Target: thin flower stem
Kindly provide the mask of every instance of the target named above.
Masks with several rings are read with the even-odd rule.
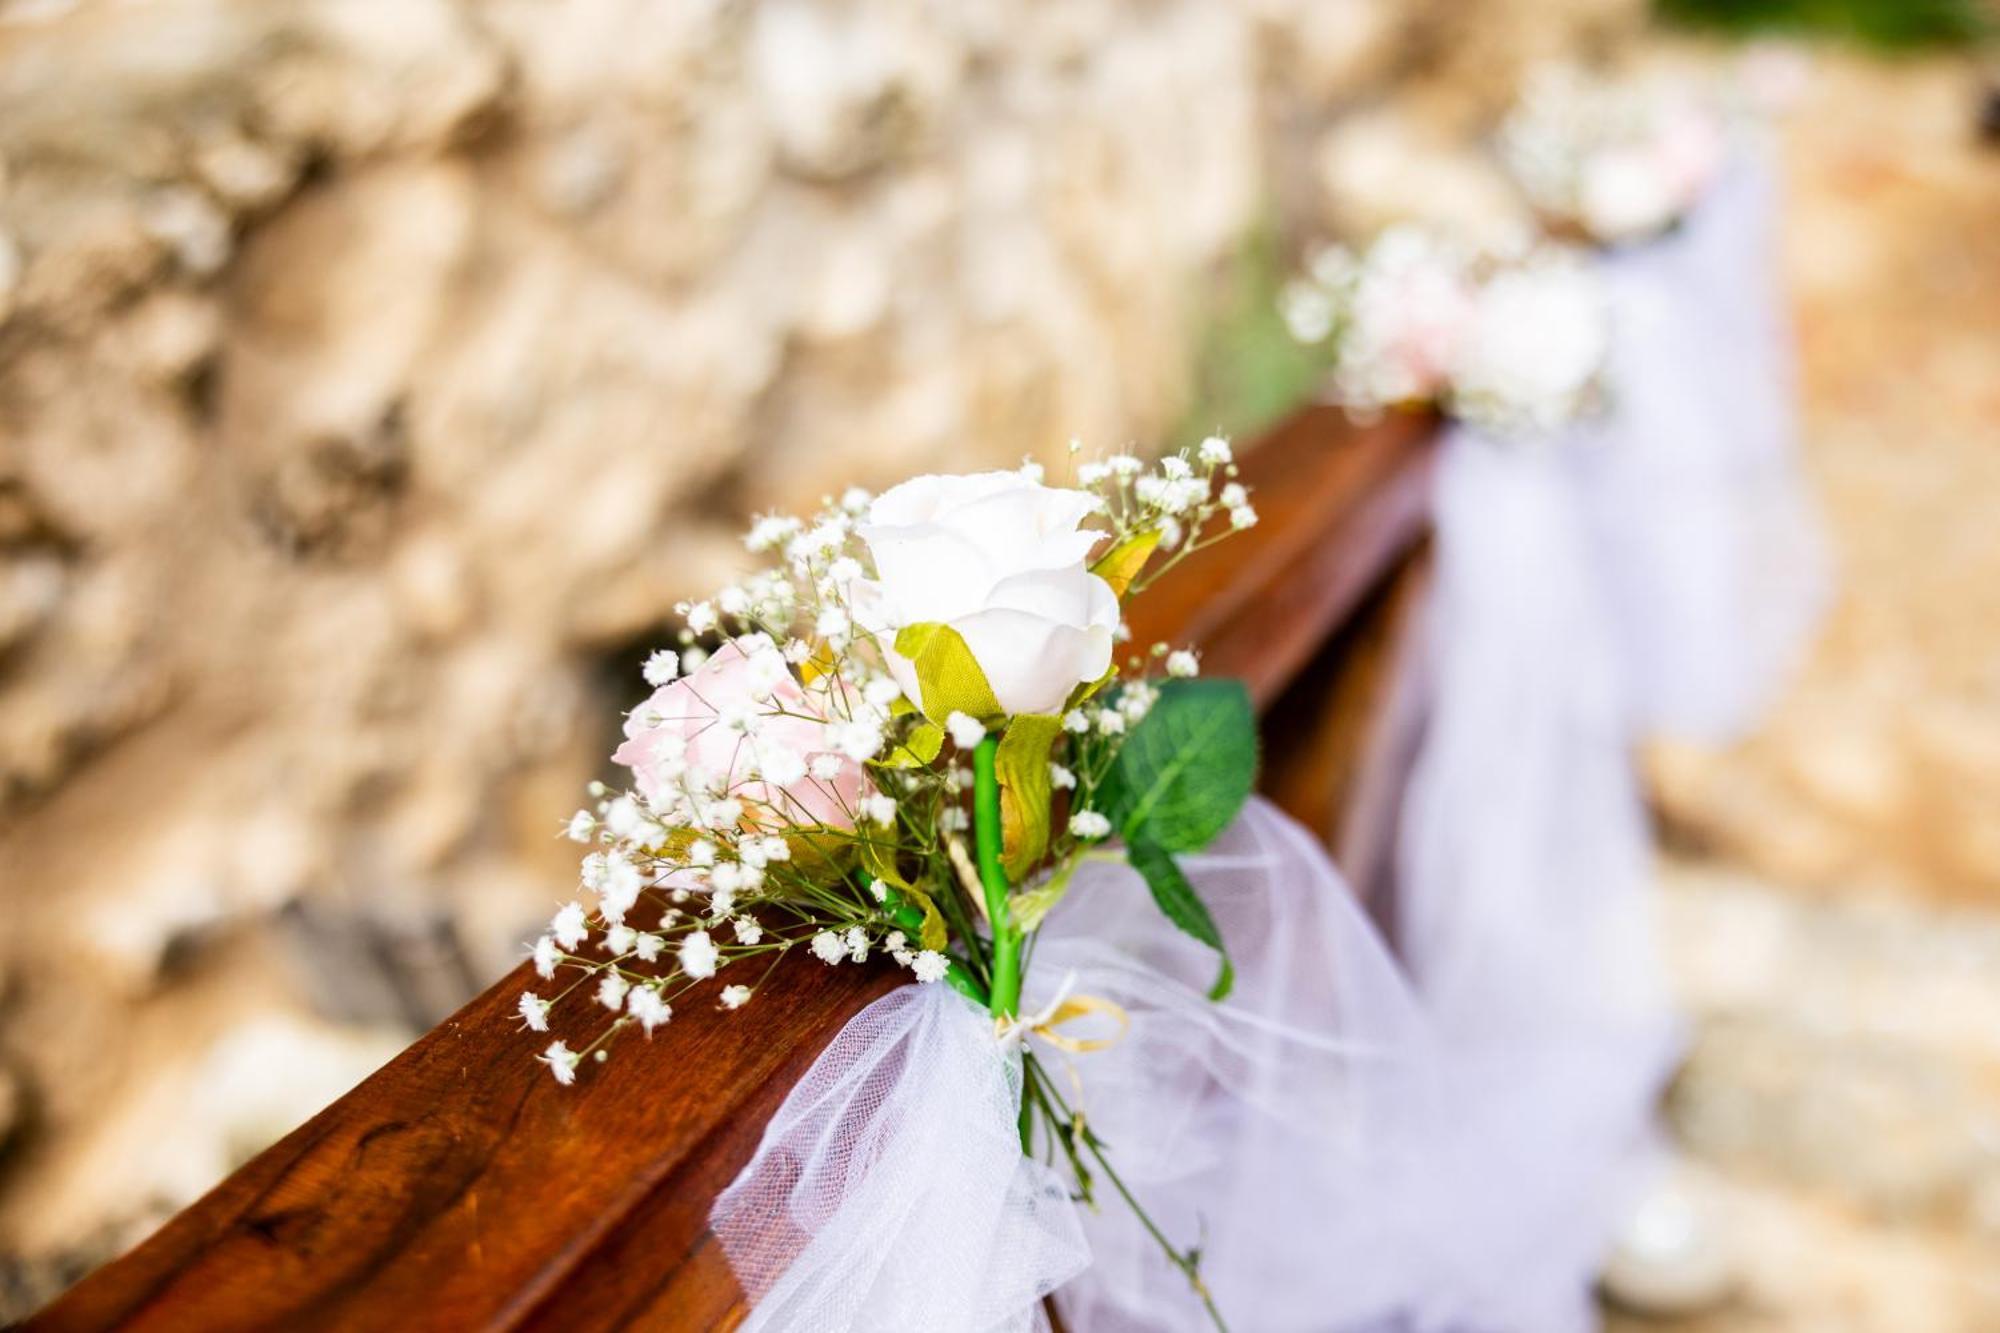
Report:
[[[982,1006],[990,1006],[990,997],[985,987],[980,984],[963,962],[956,957],[948,955],[949,960],[945,977],[946,982],[973,1002]]]
[[[1200,526],[1206,523],[1208,515],[1204,515],[1189,539],[1163,561],[1134,580],[1128,591],[1128,597],[1141,595],[1160,578],[1190,556],[1214,545],[1231,533],[1228,528],[1204,536],[1200,531]]]
[[[1228,1333],[1227,1325],[1199,1273],[1199,1256],[1196,1250],[1178,1250],[1140,1203],[1109,1161],[1100,1139],[1086,1126],[1065,1138],[1080,1141],[1125,1202],[1172,1263],[1183,1273],[1198,1296],[1218,1333]],[[1074,1126],[1077,1119],[1031,1051],[1024,1054],[1024,1072],[1042,1100],[1053,1107]],[[1073,1143],[1069,1150],[1074,1163],[1075,1151]]]

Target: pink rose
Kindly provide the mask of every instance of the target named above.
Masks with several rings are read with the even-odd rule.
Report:
[[[1456,272],[1434,268],[1407,273],[1397,294],[1402,316],[1388,349],[1408,391],[1403,396],[1407,401],[1433,398],[1442,391],[1474,313],[1472,294]]]
[[[662,686],[625,720],[626,740],[611,757],[632,770],[636,786],[651,808],[671,823],[687,820],[685,794],[689,789],[719,794],[718,788],[743,803],[745,820],[768,827],[796,824],[852,828],[860,800],[872,790],[861,764],[835,746],[841,720],[828,714],[825,691],[802,688],[773,647],[746,653],[732,640],[692,673]]]

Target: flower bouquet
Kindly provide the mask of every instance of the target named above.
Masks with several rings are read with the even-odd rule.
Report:
[[[1551,66],[1530,82],[1499,136],[1500,155],[1549,224],[1607,247],[1596,266],[1615,330],[1604,360],[1618,400],[1603,422],[1582,479],[1610,599],[1621,607],[1618,626],[1636,721],[1644,729],[1719,743],[1743,734],[1797,661],[1823,602],[1825,554],[1796,466],[1787,326],[1776,255],[1777,181],[1754,132],[1772,106],[1770,62],[1747,59],[1736,78],[1678,77],[1661,72],[1622,79]]]
[[[629,715],[615,761],[632,771],[629,791],[597,785],[566,831],[589,848],[581,872],[588,899],[564,906],[532,949],[536,972],[556,988],[520,996],[522,1023],[543,1032],[558,1002],[601,1006],[603,1031],[579,1049],[557,1040],[539,1058],[566,1085],[625,1034],[651,1035],[688,1003],[753,1004],[770,970],[795,951],[833,968],[885,956],[919,983],[906,992],[956,993],[951,1006],[890,996],[849,1026],[768,1130],[760,1162],[784,1154],[783,1129],[829,1104],[829,1080],[859,1077],[866,1110],[814,1131],[841,1137],[841,1193],[882,1156],[920,1158],[908,1135],[940,1118],[979,1121],[970,1104],[1005,1103],[1008,1145],[996,1156],[962,1143],[952,1154],[961,1192],[973,1189],[974,1157],[992,1163],[999,1214],[1019,1219],[1059,1191],[1091,1202],[1105,1180],[1204,1299],[1195,1244],[1175,1245],[1144,1213],[1065,1083],[1028,1038],[1069,1053],[1113,1042],[1127,1018],[1118,1004],[1061,985],[1033,1012],[1022,994],[1041,928],[1092,863],[1121,862],[1139,875],[1165,920],[1213,955],[1212,996],[1226,996],[1234,978],[1224,937],[1181,867],[1236,819],[1254,785],[1257,745],[1251,706],[1240,683],[1199,679],[1195,655],[1163,644],[1124,650],[1121,605],[1177,563],[1257,520],[1223,438],[1148,466],[1129,454],[1075,465],[1076,487],[1046,486],[1040,469],[914,478],[876,497],[852,490],[809,519],[760,518],[747,542],[770,566],[706,600],[680,606],[682,642],[645,662],[652,695]],[[718,1210],[717,1230],[761,1312],[790,1299],[771,1288],[800,1282],[802,1237],[771,1239],[811,1209],[763,1201],[756,1162]],[[887,1066],[856,1076],[863,1049],[893,1026]],[[926,1024],[944,1033],[921,1060],[898,1042]],[[1063,1178],[1020,1174],[1037,1149],[1062,1168]],[[880,1089],[921,1063],[926,1076],[896,1099]],[[879,1200],[866,1211],[879,1232],[896,1214]],[[939,1118],[915,1114],[921,1098],[942,1098]],[[971,1012],[983,1014],[984,1038],[966,1037]],[[779,1194],[810,1175],[794,1162]],[[977,1318],[1020,1306],[1016,1291]],[[866,1139],[867,1122],[904,1147]]]
[[[1694,83],[1659,77],[1620,80],[1594,76],[1570,65],[1551,65],[1536,72],[1498,134],[1500,159],[1551,230],[1612,247],[1650,239],[1678,225],[1716,180],[1727,156],[1727,136],[1720,102]]]
[[[1559,247],[1475,247],[1418,226],[1390,228],[1359,252],[1335,245],[1316,252],[1305,273],[1281,293],[1281,313],[1296,340],[1326,351],[1332,363],[1328,388],[1333,399],[1357,414],[1433,405],[1474,426],[1502,434],[1546,433],[1599,404],[1609,333],[1606,303],[1597,277],[1578,255]]]

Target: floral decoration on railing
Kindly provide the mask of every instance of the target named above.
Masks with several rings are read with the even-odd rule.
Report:
[[[1546,432],[1595,407],[1603,394],[1602,374],[1609,347],[1609,313],[1601,281],[1579,254],[1555,245],[1478,247],[1424,227],[1390,227],[1363,249],[1325,246],[1281,295],[1281,314],[1296,340],[1323,351],[1330,362],[1327,395],[1356,414],[1435,407],[1477,426],[1503,434]]]
[[[588,1044],[550,1043],[539,1058],[566,1085],[624,1034],[652,1035],[690,1003],[753,1004],[772,969],[794,952],[838,968],[885,956],[920,983],[950,985],[992,1014],[998,1052],[1022,1051],[1022,1143],[1037,1131],[1061,1147],[1084,1195],[1101,1175],[1131,1201],[1097,1140],[1021,1038],[1024,1030],[1115,1007],[1073,996],[1060,1015],[1021,1016],[1021,979],[1039,927],[1089,858],[1128,860],[1174,925],[1217,952],[1216,999],[1232,986],[1226,944],[1175,859],[1204,847],[1234,819],[1253,787],[1258,746],[1251,705],[1240,682],[1200,679],[1195,654],[1164,644],[1127,647],[1120,605],[1185,558],[1258,521],[1224,438],[1148,464],[1128,453],[1086,462],[1072,445],[1073,487],[1045,485],[1041,468],[916,478],[875,496],[853,489],[809,519],[763,517],[746,539],[771,565],[705,600],[682,605],[681,647],[658,651],[643,666],[653,694],[629,714],[615,760],[632,771],[628,791],[592,784],[593,803],[569,820],[567,836],[585,845],[582,900],[563,906],[532,949],[534,969],[549,986],[519,996],[520,1021],[544,1033],[556,1004],[595,1004],[606,1019]],[[1197,1254],[1161,1243],[1197,1286]]]
[[[1498,130],[1497,145],[1502,162],[1549,229],[1607,246],[1645,241],[1676,225],[1712,186],[1728,154],[1727,118],[1721,92],[1702,82],[1659,74],[1648,77],[1610,77],[1562,63],[1541,68],[1526,82],[1521,96]]]

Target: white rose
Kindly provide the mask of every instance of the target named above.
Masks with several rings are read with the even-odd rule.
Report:
[[[1614,243],[1641,239],[1669,225],[1681,201],[1667,168],[1651,154],[1638,151],[1611,150],[1597,155],[1585,165],[1579,189],[1579,219],[1591,234],[1601,240]]]
[[[1495,275],[1480,292],[1475,320],[1452,382],[1458,406],[1502,423],[1547,428],[1558,425],[1582,404],[1597,377],[1608,353],[1609,317],[1604,291],[1597,275],[1581,263],[1552,257]]]
[[[1111,664],[1119,601],[1106,581],[1089,572],[1086,560],[1100,533],[1079,530],[1096,503],[1086,492],[1046,487],[1014,471],[960,476],[923,476],[898,485],[874,500],[857,532],[874,557],[877,580],[857,580],[851,591],[857,620],[882,640],[890,669],[911,699],[922,702],[914,665],[892,649],[896,632],[909,625],[940,622],[958,632],[983,671],[1003,712],[1010,715],[1059,713],[1076,685],[1101,677]]]

